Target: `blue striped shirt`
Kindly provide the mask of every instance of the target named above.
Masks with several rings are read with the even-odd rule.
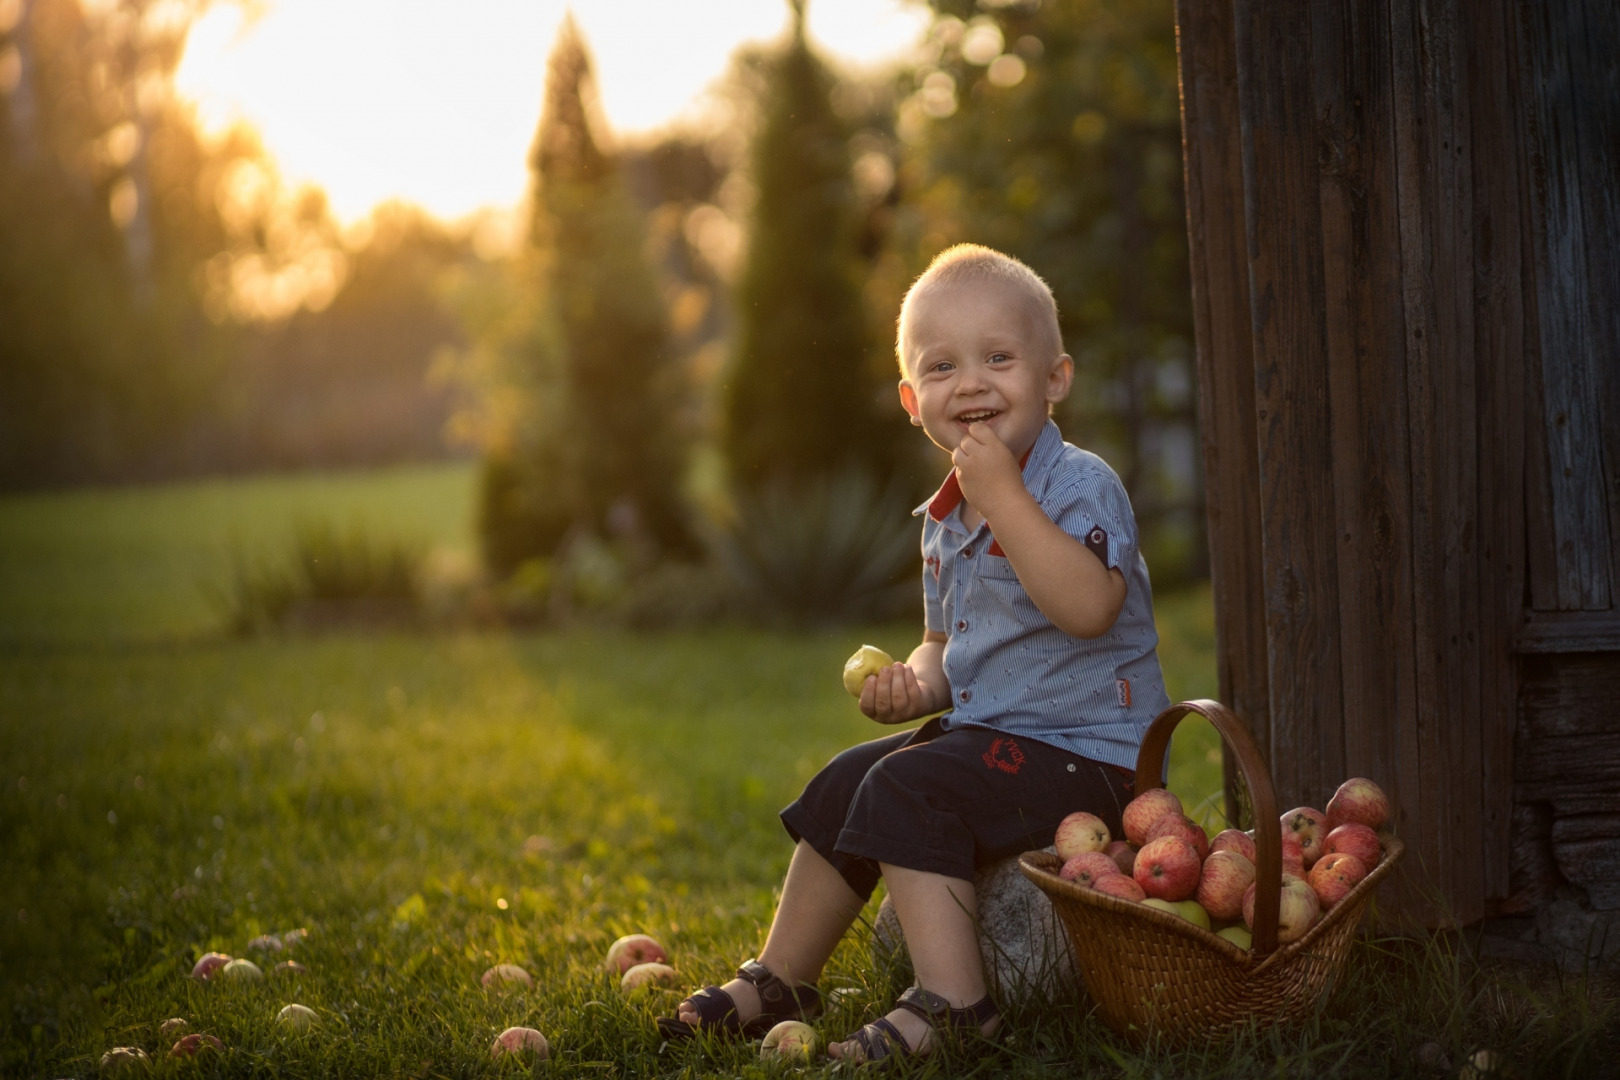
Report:
[[[933,497],[913,512],[923,516],[925,624],[929,630],[948,634],[943,664],[952,692],[952,710],[943,720],[944,727],[977,726],[1035,739],[1103,762],[1134,768],[1140,740],[1152,719],[1170,705],[1157,655],[1149,576],[1139,548],[1134,514],[1120,479],[1099,456],[1064,442],[1055,423],[1047,422],[1023,465],[1023,483],[1048,517],[1126,577],[1126,600],[1113,626],[1098,639],[1077,639],[1054,626],[1031,600],[985,522],[969,532],[961,519],[962,494],[954,470]]]

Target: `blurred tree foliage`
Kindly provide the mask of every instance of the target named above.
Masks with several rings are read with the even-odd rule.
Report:
[[[548,63],[545,103],[532,154],[531,248],[516,285],[537,291],[539,303],[497,306],[483,313],[488,332],[474,357],[489,398],[477,429],[485,450],[479,525],[487,563],[496,573],[507,574],[529,559],[554,555],[574,537],[613,538],[644,554],[688,552],[694,546],[679,489],[687,453],[677,425],[681,385],[657,280],[645,254],[645,223],[624,182],[618,162],[599,142],[589,55],[572,17],[565,19]]]
[[[804,32],[804,0],[793,0],[793,32],[779,51],[764,58],[758,125],[748,157],[754,193],[745,258],[735,292],[736,324],[732,360],[723,385],[725,426],[723,443],[733,482],[745,491],[775,484],[806,484],[844,471],[884,476],[892,472],[896,426],[882,419],[893,407],[887,382],[874,377],[861,282],[864,271],[858,248],[866,221],[851,169],[851,127],[834,107],[835,79],[808,47]]]
[[[932,255],[954,242],[975,241],[1017,255],[1048,280],[1057,296],[1065,341],[1077,361],[1075,389],[1057,416],[1067,438],[1101,452],[1120,473],[1134,501],[1157,581],[1204,574],[1203,505],[1194,412],[1190,286],[1187,263],[1173,5],[1150,0],[930,0],[937,14],[920,63],[906,80],[896,128],[906,145],[899,178],[903,197],[873,291],[891,306]]]

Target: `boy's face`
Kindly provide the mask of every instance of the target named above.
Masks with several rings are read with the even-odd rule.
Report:
[[[947,452],[955,451],[972,423],[984,422],[1018,458],[1032,446],[1049,416],[1049,405],[1068,396],[1074,363],[1036,313],[1035,303],[1010,282],[987,281],[967,283],[932,291],[916,299],[902,346],[906,374],[899,386],[903,408],[918,420],[931,440]]]

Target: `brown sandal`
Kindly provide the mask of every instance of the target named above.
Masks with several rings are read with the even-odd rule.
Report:
[[[962,1008],[951,1008],[946,999],[914,985],[897,998],[896,1006],[917,1015],[937,1031],[957,1030],[981,1032],[984,1024],[999,1016],[999,1010],[988,994],[978,1002]],[[871,1063],[893,1056],[916,1056],[918,1052],[909,1045],[896,1027],[884,1016],[858,1029],[849,1039],[859,1045],[863,1055],[861,1064]]]
[[[759,994],[762,1010],[760,1014],[745,1023],[738,1020],[735,1003],[727,992],[717,986],[709,986],[690,995],[681,1004],[691,1003],[698,1012],[698,1022],[691,1024],[674,1017],[662,1017],[657,1022],[660,1033],[668,1040],[686,1039],[705,1032],[750,1037],[763,1034],[783,1020],[811,1020],[821,1013],[823,1007],[822,994],[812,985],[789,986],[756,959],[749,959],[737,970],[737,977],[755,986]]]

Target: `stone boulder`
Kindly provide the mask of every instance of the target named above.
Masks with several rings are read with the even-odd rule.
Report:
[[[1068,936],[1046,895],[1024,876],[1015,857],[984,866],[975,875],[981,954],[992,994],[1003,1004],[1037,997],[1052,998],[1074,993],[1079,988],[1079,978]],[[902,963],[909,965],[904,936],[890,900],[886,895],[881,904],[874,927],[873,948],[875,962],[881,967]]]

